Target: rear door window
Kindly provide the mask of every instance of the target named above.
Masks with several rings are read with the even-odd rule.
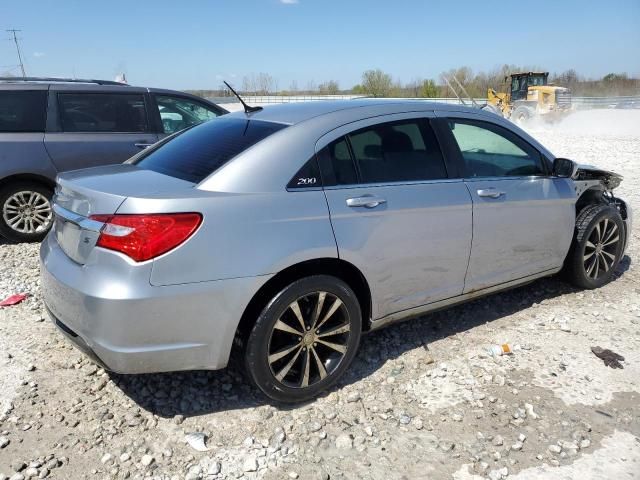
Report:
[[[97,93],[59,93],[58,98],[61,124],[64,132],[101,132],[124,133],[136,133],[148,131],[147,116],[143,94]]]
[[[323,148],[318,154],[318,161],[321,167],[323,186],[348,185],[359,183],[355,167],[346,138],[341,137]]]
[[[411,120],[379,124],[359,130],[348,135],[352,148],[354,157],[360,176],[360,183],[372,183],[431,180],[447,178],[447,174],[443,158],[435,136],[427,123],[420,120]]]
[[[198,183],[233,158],[270,135],[286,127],[284,124],[254,120],[221,117],[186,130],[162,145],[143,156],[135,162],[139,167],[192,182]]]
[[[0,91],[0,132],[44,132],[46,120],[46,103],[47,93],[45,90],[31,91],[23,91],[10,90],[6,91]]]

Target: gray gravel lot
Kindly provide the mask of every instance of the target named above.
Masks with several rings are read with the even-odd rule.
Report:
[[[611,283],[596,291],[578,291],[556,278],[541,280],[529,285],[367,335],[352,368],[337,388],[314,402],[294,407],[271,405],[251,387],[234,366],[224,371],[130,376],[106,374],[67,343],[44,316],[39,291],[37,245],[0,244],[0,298],[23,291],[31,296],[22,304],[0,310],[0,480],[33,478],[282,479],[424,479],[640,478],[640,276],[635,262],[640,256],[640,235],[636,220],[629,249]],[[579,114],[552,128],[545,125],[531,127],[534,134],[556,154],[620,172],[626,177],[618,192],[640,213],[640,112],[609,111]],[[612,349],[626,357],[623,370],[609,369],[589,351],[593,345]],[[485,354],[487,345],[507,342],[520,347],[513,355],[493,358]],[[203,433],[207,451],[199,451],[185,441],[185,433]]]

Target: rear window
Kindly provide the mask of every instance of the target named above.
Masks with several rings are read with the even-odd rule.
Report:
[[[158,148],[153,150],[136,162],[138,167],[196,183],[201,181],[231,159],[270,135],[286,127],[286,125],[263,121],[221,117],[184,131],[174,138]]]
[[[47,92],[43,90],[35,91],[21,91],[9,90],[7,91],[0,91],[0,132],[43,132],[45,128],[46,114],[46,100]]]

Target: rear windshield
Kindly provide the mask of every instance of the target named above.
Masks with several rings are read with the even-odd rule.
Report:
[[[46,117],[46,102],[47,94],[46,90],[30,91],[5,90],[0,92],[0,132],[44,132]]]
[[[262,121],[220,117],[185,131],[166,143],[135,162],[138,167],[196,183],[201,181],[231,159],[268,136],[286,127],[286,125]]]

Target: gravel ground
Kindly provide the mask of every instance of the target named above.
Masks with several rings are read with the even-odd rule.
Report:
[[[62,479],[103,478],[214,479],[223,478],[382,479],[576,478],[627,479],[640,477],[640,277],[633,261],[640,255],[639,227],[635,227],[628,252],[611,283],[596,291],[579,291],[553,278],[366,335],[351,371],[336,389],[310,404],[294,407],[272,405],[251,388],[234,366],[224,371],[131,376],[109,375],[82,356],[44,318],[39,291],[37,245],[0,245],[0,299],[20,291],[31,295],[22,304],[0,310],[0,480],[43,477]],[[618,193],[640,212],[640,112],[586,112],[553,127],[540,126],[532,130],[554,153],[620,172],[626,177]],[[589,351],[593,345],[611,348],[625,357],[623,370],[611,370]],[[493,358],[485,354],[487,345],[507,342],[519,347],[513,355]]]

